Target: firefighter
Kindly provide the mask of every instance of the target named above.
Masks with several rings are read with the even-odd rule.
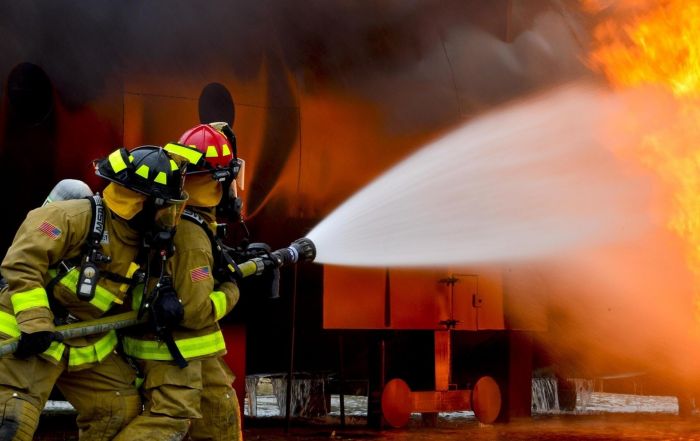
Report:
[[[182,440],[189,432],[193,440],[241,440],[240,412],[235,392],[232,387],[234,377],[222,358],[226,351],[224,338],[217,322],[232,309],[238,300],[239,290],[232,280],[218,284],[214,277],[214,259],[210,234],[214,234],[216,222],[216,207],[222,198],[224,186],[234,185],[239,165],[232,153],[233,146],[221,132],[208,125],[200,125],[184,134],[179,143],[195,147],[206,156],[198,168],[188,167],[185,189],[189,196],[188,206],[179,225],[174,241],[176,252],[167,263],[168,273],[172,275],[174,290],[178,292],[184,309],[184,317],[171,333],[177,350],[173,351],[159,341],[157,333],[149,332],[124,336],[123,344],[125,352],[136,360],[144,375],[142,393],[145,399],[145,410],[119,433],[114,441],[150,440],[155,439]],[[175,154],[180,146],[174,146]]]
[[[170,230],[179,208],[185,201],[183,186],[185,162],[168,154],[162,147],[144,146],[130,151],[118,149],[105,158],[95,162],[96,174],[109,181],[102,197],[53,202],[29,212],[0,266],[9,286],[0,295],[0,334],[1,338],[20,337],[15,354],[0,357],[0,440],[31,441],[41,413],[54,384],[78,412],[77,422],[81,440],[109,440],[140,411],[139,395],[134,387],[135,371],[116,353],[117,337],[115,331],[62,341],[54,325],[95,319],[119,309],[137,276],[141,251],[146,231],[152,238]]]

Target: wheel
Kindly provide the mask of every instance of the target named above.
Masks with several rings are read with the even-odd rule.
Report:
[[[496,381],[491,376],[483,376],[477,381],[472,390],[471,403],[475,415],[480,422],[486,424],[492,424],[497,418],[500,412],[502,403],[500,389]]]
[[[398,428],[405,426],[409,420],[412,410],[412,402],[411,391],[406,382],[400,379],[393,379],[385,385],[382,393],[381,402],[382,412],[386,421],[391,427]]]

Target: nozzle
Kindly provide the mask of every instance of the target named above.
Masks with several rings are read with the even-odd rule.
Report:
[[[315,259],[316,255],[316,248],[314,243],[310,239],[306,238],[301,238],[296,240],[292,243],[290,247],[296,249],[298,256],[298,262],[311,262]]]
[[[282,266],[299,262],[310,262],[314,260],[316,256],[316,249],[314,244],[309,238],[301,238],[293,242],[289,247],[276,250],[264,256],[252,258],[244,262],[237,265],[235,271],[238,277],[243,278],[254,275],[258,275],[262,274],[266,267],[272,266],[278,268]],[[270,247],[265,244],[250,244],[256,249],[267,251]]]
[[[294,241],[289,247],[280,249],[273,252],[271,255],[276,262],[277,267],[289,264],[300,262],[309,262],[313,261],[316,255],[316,250],[315,246],[311,240],[307,238],[302,238]]]

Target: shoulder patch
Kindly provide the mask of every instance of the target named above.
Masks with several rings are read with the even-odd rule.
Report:
[[[38,227],[38,231],[47,236],[51,239],[54,240],[58,239],[62,234],[62,230],[54,225],[44,220],[41,225]]]
[[[192,282],[196,282],[208,279],[212,276],[208,265],[200,267],[190,270],[190,276]]]

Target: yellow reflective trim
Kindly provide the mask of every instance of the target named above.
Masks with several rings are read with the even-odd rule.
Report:
[[[114,172],[117,173],[127,168],[127,166],[122,157],[121,150],[117,150],[113,152],[108,156],[109,162]]]
[[[76,366],[89,363],[96,363],[101,361],[114,350],[118,342],[116,332],[111,330],[103,337],[93,344],[83,347],[70,347],[68,366]]]
[[[0,311],[0,332],[1,332],[12,337],[16,337],[20,336],[20,331],[15,316],[6,312]]]
[[[129,266],[125,275],[126,278],[132,278],[136,270],[140,268],[140,265],[134,262],[131,262]],[[130,285],[128,283],[124,283],[122,284],[121,284],[119,289],[121,293],[126,293]]]
[[[189,148],[185,146],[172,143],[168,143],[164,148],[165,151],[172,153],[181,157],[185,159],[192,164],[196,164],[200,161],[202,157],[202,153],[195,148]]]
[[[134,157],[131,153],[128,157],[129,161],[133,163],[134,159]]]
[[[204,336],[180,339],[175,342],[183,357],[188,359],[215,354],[226,349],[225,340],[220,330]],[[168,361],[173,359],[165,343],[151,340],[139,340],[128,336],[123,338],[123,347],[126,354],[142,360],[147,360]]]
[[[60,361],[63,355],[65,348],[65,344],[59,342],[53,341],[50,345],[48,349],[42,353],[42,354],[47,356],[57,361]]]
[[[114,303],[122,304],[123,302],[108,290],[98,284],[95,290],[95,296],[88,302],[100,310],[104,312],[108,311]],[[77,292],[77,285],[79,277],[79,271],[77,268],[73,268],[61,278],[60,283],[74,294]]]
[[[219,156],[215,146],[208,146],[207,148],[206,157],[217,157]]]
[[[154,178],[154,182],[159,183],[165,185],[167,185],[167,175],[163,172],[158,172],[158,173],[155,179]]]
[[[43,287],[39,287],[23,292],[19,292],[12,295],[11,300],[15,314],[28,309],[38,307],[44,307],[49,308],[48,298],[45,290]]]
[[[179,169],[179,168],[177,164],[174,160],[171,159],[170,161],[171,167],[171,171],[174,171]]]
[[[226,308],[227,304],[226,295],[223,291],[212,291],[209,296],[213,304],[215,312],[216,320],[220,320],[226,313]]]
[[[231,151],[228,145],[227,144],[223,144],[222,149],[222,156],[226,156],[231,154]]]
[[[149,172],[149,168],[147,165],[143,164],[136,170],[136,174],[143,177],[143,178],[148,179]]]
[[[136,311],[139,310],[141,304],[141,300],[143,296],[144,283],[139,283],[141,284],[136,285],[132,291],[132,310]]]

